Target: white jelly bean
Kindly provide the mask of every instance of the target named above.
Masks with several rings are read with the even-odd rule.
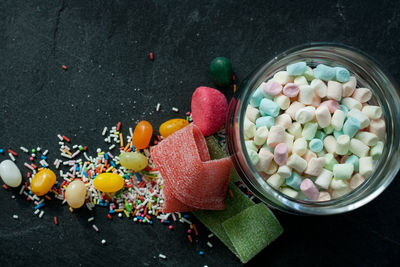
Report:
[[[13,161],[6,159],[0,163],[0,175],[2,179],[5,184],[11,187],[17,187],[21,184],[22,180],[22,175],[19,169]]]

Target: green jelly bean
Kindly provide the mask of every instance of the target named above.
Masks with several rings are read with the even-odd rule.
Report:
[[[233,73],[231,61],[228,58],[224,57],[216,57],[211,63],[209,69],[212,81],[218,86],[225,87],[231,84],[232,80]]]

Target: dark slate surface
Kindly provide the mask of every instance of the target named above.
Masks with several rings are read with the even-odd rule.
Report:
[[[72,138],[73,143],[86,144],[93,153],[97,147],[105,147],[101,133],[102,127],[115,125],[119,120],[123,123],[125,131],[138,120],[147,119],[157,128],[163,121],[178,116],[170,110],[174,106],[179,108],[181,117],[189,110],[191,94],[198,85],[212,85],[207,72],[209,62],[216,56],[222,55],[231,59],[237,76],[242,79],[258,65],[280,52],[293,46],[312,41],[334,41],[354,46],[369,54],[385,65],[388,71],[395,79],[400,80],[399,53],[400,1],[210,1],[67,1],[27,1],[1,0],[0,5],[0,147],[18,149],[20,145],[31,148],[39,145],[50,150],[49,157],[54,160],[57,154],[57,134],[62,133]],[[200,225],[201,238],[191,246],[185,238],[185,229],[179,224],[173,232],[158,223],[153,226],[137,225],[126,219],[115,218],[110,222],[103,207],[92,213],[84,210],[72,214],[57,201],[48,202],[43,219],[33,217],[32,205],[14,192],[0,189],[0,266],[99,266],[103,265],[158,266],[235,266],[240,264],[237,258],[216,239],[210,240],[214,245],[213,249],[206,248],[207,230]],[[258,255],[250,264],[262,263],[269,266],[395,266],[400,256],[399,205],[400,179],[396,179],[388,189],[373,202],[351,213],[328,217],[301,217],[275,212],[285,230],[284,235]],[[94,232],[86,221],[94,212],[100,233]],[[55,226],[51,220],[57,214],[61,225]],[[157,101],[162,105],[161,113],[154,112]],[[155,55],[154,63],[147,58],[151,50]],[[21,169],[25,158],[20,156],[17,162]],[[158,259],[159,252],[168,256],[166,260]],[[200,248],[205,250],[205,256],[197,255]],[[19,220],[12,220],[12,214],[19,214]],[[104,238],[109,244],[103,247],[100,242]],[[61,69],[63,64],[68,65],[68,72]],[[225,89],[228,98],[232,89]],[[7,157],[0,154],[1,161]]]

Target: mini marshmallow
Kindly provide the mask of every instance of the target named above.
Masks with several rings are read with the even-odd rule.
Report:
[[[280,71],[274,74],[276,75],[273,76],[273,80],[278,82],[279,83],[283,85],[289,83],[293,82],[294,77],[289,75],[286,71]]]
[[[306,62],[296,62],[298,63],[289,64],[286,68],[286,72],[287,70],[288,75],[296,76],[301,75],[306,71],[307,66]]]
[[[306,70],[303,74],[303,76],[308,80],[306,81],[311,81],[315,79],[314,74],[314,73],[311,67],[307,66],[306,69]]]
[[[331,181],[330,186],[333,190],[339,190],[349,188],[348,181],[344,179],[337,179],[333,178]]]
[[[331,115],[327,106],[320,106],[316,109],[315,113],[316,117],[318,123],[321,128],[324,128],[330,125],[331,121]]]
[[[256,152],[258,151],[258,149],[254,143],[254,141],[252,140],[246,140],[245,143],[246,149],[249,150],[247,151],[252,150]]]
[[[359,160],[359,174],[364,177],[368,177],[373,171],[374,169],[374,165],[373,158],[371,157],[361,157]]]
[[[255,123],[256,123],[256,128],[263,127],[261,126],[266,126],[269,130],[274,124],[275,126],[275,119],[273,117],[269,116],[265,116],[258,118]]]
[[[246,111],[246,118],[248,118],[251,122],[255,123],[258,117],[259,119],[260,115],[260,114],[258,109],[253,107],[254,106],[248,105]]]
[[[315,137],[316,138],[320,139],[322,142],[323,140],[327,135],[322,131],[320,130],[317,130]]]
[[[283,113],[276,118],[275,123],[276,125],[280,125],[281,126],[285,129],[287,129],[291,126],[292,122],[292,120],[290,116],[288,114],[284,113]]]
[[[334,130],[333,134],[335,138],[336,139],[340,138],[338,137],[344,134],[343,131],[340,131]]]
[[[303,137],[295,140],[293,145],[292,152],[300,156],[304,155],[306,153],[307,149],[307,142],[305,138]]]
[[[350,187],[353,191],[355,189],[362,184],[365,180],[364,176],[363,178],[359,173],[354,174],[350,181]]]
[[[279,107],[276,103],[271,100],[267,98],[263,98],[260,103],[259,109],[262,116],[270,116],[275,117],[279,115],[280,108]]]
[[[318,79],[313,79],[310,85],[313,89],[316,94],[321,98],[323,98],[327,96],[327,88],[326,84],[322,81]]]
[[[288,148],[288,152],[291,153],[292,151],[294,140],[294,136],[285,132],[284,141],[285,145],[286,144]]]
[[[286,185],[287,185],[292,188],[296,190],[300,190],[300,183],[301,185],[302,180],[301,176],[295,172],[292,172],[292,173],[289,178],[286,179]]]
[[[290,169],[287,165],[283,165],[278,168],[277,173],[278,174],[283,178],[285,179],[290,177],[292,173],[291,167]]]
[[[305,174],[313,176],[319,176],[322,171],[325,163],[325,159],[322,157],[318,158],[312,158],[309,162],[305,171]]]
[[[302,158],[298,155],[297,154],[293,154],[288,158],[287,162],[287,166],[291,167],[292,168],[300,173],[303,173],[307,166],[307,161]]]
[[[289,108],[290,104],[290,98],[284,95],[279,95],[274,98],[274,102],[281,108],[279,109],[286,110]]]
[[[336,72],[335,68],[327,66],[323,64],[319,64],[314,70],[314,76],[319,79],[326,81],[330,81],[331,80],[335,77],[336,73]]]
[[[249,157],[252,164],[255,165],[259,162],[259,157],[257,152],[253,150],[247,150],[248,154]]]
[[[312,103],[312,99],[314,94],[314,91],[312,87],[308,85],[308,83],[305,85],[301,85],[299,88],[300,92],[299,93],[299,101],[304,104],[308,104],[308,105]]]
[[[296,84],[292,83],[289,83],[285,85],[283,89],[283,94],[291,98],[295,97],[299,94],[300,88]]]
[[[371,120],[370,122],[369,131],[374,134],[377,135],[380,140],[384,140],[386,135],[386,128],[385,121],[382,119],[378,119],[380,120]]]
[[[341,111],[343,111],[345,115],[346,118],[349,110],[346,106],[342,105],[339,105]]]
[[[286,144],[284,143],[280,143],[275,147],[274,152],[274,159],[276,163],[280,166],[285,165],[288,158],[288,148]]]
[[[378,160],[381,156],[383,152],[384,147],[384,143],[382,141],[378,141],[375,146],[374,145],[371,149],[370,155],[374,160]]]
[[[333,170],[334,178],[337,179],[350,179],[354,171],[354,167],[353,164],[347,163],[343,163],[345,164],[336,164],[333,166]]]
[[[374,146],[378,141],[378,136],[373,133],[368,132],[364,131],[361,131],[354,137],[361,141],[366,145],[370,146]]]
[[[362,106],[362,104],[360,102],[353,98],[349,97],[346,97],[342,99],[341,103],[345,106],[350,110],[354,109],[358,109],[361,110]]]
[[[350,144],[350,137],[347,135],[342,135],[338,137],[336,141],[336,154],[341,155],[346,155],[348,152]]]
[[[365,105],[362,109],[361,111],[366,115],[369,119],[374,120],[380,119],[382,115],[382,108],[378,106],[369,105]]]
[[[340,101],[342,97],[342,84],[338,82],[334,81],[330,81],[328,82],[327,91],[327,97],[330,99],[337,100],[335,101]]]
[[[354,138],[350,140],[350,146],[349,148],[350,152],[354,154],[360,158],[362,157],[366,157],[367,156],[370,148],[359,140]]]
[[[343,89],[342,93],[343,97],[348,97],[352,95],[356,87],[357,83],[356,77],[352,76],[349,78],[349,81],[343,84]]]
[[[316,138],[312,139],[309,143],[309,147],[312,152],[316,152],[317,153],[323,150],[324,145],[322,141],[319,139]]]
[[[339,103],[335,100],[327,100],[323,102],[319,105],[321,106],[325,106],[328,107],[329,112],[332,114],[337,110],[340,109]]]
[[[368,117],[358,109],[352,109],[348,112],[348,116],[357,119],[360,123],[360,129],[362,129],[368,127],[370,123],[370,121]]]
[[[294,84],[295,84],[300,87],[303,85],[308,85],[307,79],[303,76],[297,76],[294,80]],[[300,94],[301,92],[301,87],[300,89]]]
[[[256,166],[256,168],[259,172],[260,171],[266,172],[268,169],[273,159],[273,154],[266,148],[261,148],[258,154],[259,158],[259,160]]]
[[[282,85],[278,82],[274,80],[269,80],[262,89],[263,94],[266,95],[275,96],[281,93],[282,89]]]
[[[319,107],[321,103],[321,99],[318,95],[314,93],[312,99],[311,105],[315,107],[315,108]]]
[[[330,201],[331,199],[331,194],[330,196],[329,192],[323,191],[321,193],[320,191],[319,197],[317,201],[321,202],[324,201]]]
[[[356,155],[352,155],[348,157],[345,161],[345,163],[349,163],[353,164],[354,168],[354,171],[357,172],[359,171],[359,159]]]
[[[297,112],[299,110],[305,107],[305,105],[299,102],[295,101],[296,102],[292,102],[288,109],[284,112],[289,115],[293,119],[291,120],[295,120],[295,115]]]
[[[243,129],[245,138],[249,139],[254,137],[256,131],[256,127],[254,123],[250,121],[247,117],[244,118],[244,122]]]
[[[264,96],[263,95],[260,88],[257,88],[251,95],[249,101],[250,105],[251,105],[256,108],[260,106],[260,102],[261,102]]]
[[[266,141],[268,136],[268,130],[266,126],[262,126],[264,127],[259,127],[256,131],[254,138],[254,144],[258,146],[262,146]]]
[[[312,152],[311,150],[307,150],[305,154],[302,156],[304,160],[305,159],[307,161],[307,165],[309,163],[311,159],[316,158],[317,158],[317,157],[316,153]]]
[[[267,145],[272,148],[274,148],[278,143],[282,143],[284,140],[284,136],[285,130],[282,126],[278,125],[275,125],[270,128],[270,130],[267,140]]]
[[[362,103],[366,103],[367,102],[371,99],[372,95],[372,93],[370,89],[364,88],[356,88],[353,93],[352,97],[358,101]]]
[[[344,124],[342,129],[344,134],[350,136],[348,137],[353,138],[356,134],[360,128],[360,123],[356,118],[352,117],[348,117]]]
[[[284,194],[290,197],[295,198],[298,196],[298,192],[290,188],[286,187],[285,187],[280,190],[283,194]]]
[[[332,193],[332,198],[335,199],[343,196],[346,195],[351,192],[351,190],[348,186],[347,188],[337,190],[333,190]]]
[[[340,110],[336,110],[332,116],[331,123],[332,126],[338,131],[342,129],[345,117],[345,116],[344,112]]]
[[[333,133],[335,129],[330,125],[324,128],[323,129],[324,133],[327,135],[332,134]]]
[[[319,192],[317,188],[311,180],[307,178],[303,180],[300,186],[300,188],[304,195],[306,195],[309,199],[313,200],[317,200],[319,196]]]
[[[300,109],[296,112],[295,117],[296,121],[297,121],[302,124],[306,123],[314,119],[315,113],[315,108],[312,106],[307,106],[305,107]]]
[[[336,147],[337,143],[335,138],[331,134],[324,139],[324,146],[327,152],[330,153],[336,153]]]
[[[313,139],[316,133],[318,126],[318,124],[317,123],[309,122],[305,124],[302,131],[302,135],[306,140],[310,140]]]
[[[293,122],[291,126],[288,128],[288,132],[292,135],[293,135],[295,139],[301,138],[302,136],[302,127],[300,123],[298,122]]]
[[[342,83],[348,82],[350,78],[350,74],[348,70],[342,67],[335,67],[335,76],[336,80]]]
[[[278,188],[283,184],[285,180],[277,174],[275,174],[271,176],[267,179],[267,183],[272,187],[276,189],[280,189]]]
[[[278,165],[273,161],[272,161],[269,166],[265,172],[265,173],[269,175],[274,175],[272,174],[276,173],[277,169],[278,169]]]
[[[332,179],[333,175],[333,173],[332,172],[328,170],[323,168],[317,178],[315,182],[317,185],[325,189],[328,189]]]

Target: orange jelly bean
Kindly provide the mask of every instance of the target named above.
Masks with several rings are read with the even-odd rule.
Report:
[[[167,121],[162,124],[161,125],[159,129],[159,133],[165,138],[172,134],[173,133],[183,128],[188,125],[189,125],[189,122],[187,120],[183,119],[172,119]]]
[[[32,192],[33,193],[38,196],[42,196],[49,192],[55,183],[56,181],[56,176],[54,172],[49,169],[43,169],[37,173],[32,179],[31,181],[30,188]]]
[[[140,121],[137,125],[133,133],[132,139],[132,143],[136,150],[137,149],[144,149],[148,147],[153,133],[153,129],[151,124],[149,122],[145,121]]]

